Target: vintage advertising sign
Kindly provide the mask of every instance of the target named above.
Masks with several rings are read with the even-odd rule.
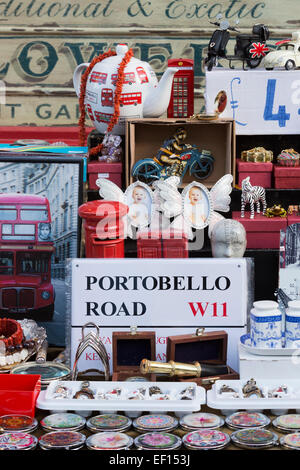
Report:
[[[133,326],[156,330],[158,337],[164,337],[168,334],[176,334],[194,332],[197,327],[207,327],[213,329],[225,329],[235,337],[235,344],[237,348],[237,338],[245,331],[248,297],[247,274],[247,259],[233,259],[193,258],[178,260],[173,259],[148,259],[147,261],[139,259],[122,260],[116,259],[73,259],[70,263],[71,278],[69,282],[71,287],[71,329],[72,363],[80,340],[82,326],[89,322],[97,324],[105,337],[110,337],[112,331],[129,330]],[[163,357],[165,344],[158,353]],[[107,349],[111,354],[111,345],[108,339]],[[84,358],[89,362],[92,356]]]
[[[227,98],[227,106],[221,116],[235,118],[236,126],[236,133],[252,135],[259,134],[299,134],[300,116],[300,70],[290,71],[282,70],[270,71],[261,68],[250,71],[216,69],[206,73],[206,109],[209,113],[215,111],[215,98],[221,90],[225,91]]]

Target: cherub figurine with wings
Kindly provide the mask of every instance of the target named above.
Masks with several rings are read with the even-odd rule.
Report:
[[[175,176],[164,181],[158,181],[153,184],[155,189],[156,197],[160,202],[159,204],[160,210],[165,217],[174,220],[170,223],[170,227],[183,230],[188,234],[189,240],[194,237],[192,229],[203,229],[208,226],[210,235],[213,225],[218,221],[224,218],[218,211],[223,212],[228,212],[230,207],[233,176],[228,174],[217,181],[210,191],[202,184],[195,181],[187,185],[181,193],[177,190],[181,179]]]

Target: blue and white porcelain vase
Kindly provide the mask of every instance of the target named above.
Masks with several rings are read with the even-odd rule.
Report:
[[[272,348],[282,348],[282,314],[277,303],[278,302],[265,300],[266,301],[260,301],[254,302],[250,314],[250,325],[251,333],[250,331],[251,343],[253,347],[269,349]]]
[[[288,308],[286,311],[285,324],[286,332],[285,330],[286,343],[286,347],[291,348],[300,348],[300,301],[296,300],[288,302]]]

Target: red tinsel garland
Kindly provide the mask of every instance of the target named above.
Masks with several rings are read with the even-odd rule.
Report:
[[[79,126],[80,145],[84,147],[86,138],[85,123],[85,97],[87,80],[90,73],[96,64],[109,57],[116,55],[116,52],[109,50],[109,51],[100,55],[92,60],[92,61],[82,76],[81,80],[79,104],[80,111]],[[120,97],[122,92],[124,81],[124,70],[133,55],[132,48],[126,52],[118,68],[116,88],[114,94],[114,112],[107,127],[106,134],[112,131],[112,130],[119,120],[120,110]],[[89,154],[94,156],[98,154],[102,148],[102,144],[90,149]]]

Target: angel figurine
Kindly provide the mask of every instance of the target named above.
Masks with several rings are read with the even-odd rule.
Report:
[[[132,184],[128,187],[124,193],[116,184],[105,178],[100,178],[95,182],[99,188],[99,193],[102,198],[107,201],[117,201],[127,205],[128,207],[128,212],[124,221],[126,228],[126,236],[133,237],[134,233],[133,227],[139,230],[147,228],[150,224],[153,218],[154,210],[154,197],[153,192],[147,184],[139,181]]]
[[[233,176],[228,174],[224,176],[209,190],[202,184],[194,181],[186,186],[182,193],[177,190],[180,183],[180,178],[175,176],[165,181],[158,181],[153,184],[160,200],[160,209],[164,216],[170,219],[174,219],[170,226],[172,228],[180,229],[185,231],[190,240],[194,237],[193,229],[203,229],[208,226],[209,230],[209,237],[214,224],[225,217],[216,211],[225,212],[229,212],[231,199],[230,196],[232,189]]]

